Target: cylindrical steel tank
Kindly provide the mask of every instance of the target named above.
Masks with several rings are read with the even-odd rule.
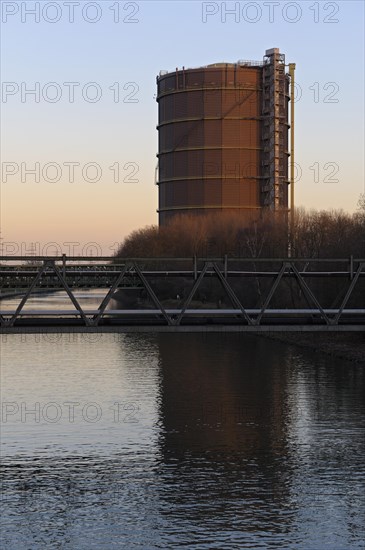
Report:
[[[263,136],[264,132],[263,120],[271,115],[264,112],[265,106],[263,84],[264,67],[272,61],[270,56],[269,61],[257,62],[220,63],[196,69],[178,70],[168,73],[161,72],[157,78],[159,113],[158,133],[159,139],[158,164],[159,208],[159,222],[162,226],[177,214],[197,214],[221,211],[240,211],[245,219],[257,217],[265,202],[263,182],[269,174],[267,163],[274,163],[268,155],[265,170],[263,166],[265,160]],[[287,135],[288,126],[283,130],[283,122],[287,123],[287,102],[285,98],[285,113],[280,113],[286,120],[280,123],[281,133]],[[269,83],[271,76],[267,72],[266,82],[270,89],[275,89],[275,82]],[[281,179],[287,181],[287,171],[281,169]],[[287,137],[281,135],[280,140],[287,148]],[[277,130],[272,124],[265,129],[273,133]],[[281,95],[285,94],[285,85],[279,84]],[[281,202],[287,203],[287,193]]]

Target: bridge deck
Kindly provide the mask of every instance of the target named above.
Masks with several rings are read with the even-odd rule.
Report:
[[[80,312],[75,309],[24,309],[19,313],[19,317],[28,316],[34,317],[47,316],[54,316],[58,317],[65,316],[81,316]],[[103,316],[114,316],[121,317],[136,316],[140,317],[162,315],[161,309],[111,309],[105,311]],[[188,309],[184,310],[184,315],[189,316],[193,315],[198,317],[215,316],[223,316],[242,315],[242,309],[227,309],[222,308],[218,309]],[[293,309],[266,309],[264,314],[266,315],[322,315],[318,309]],[[365,309],[344,309],[341,315],[365,316]],[[16,313],[16,309],[2,309],[0,312],[0,316],[11,316]],[[99,309],[83,309],[83,313],[88,316],[93,316],[99,314]],[[167,309],[163,310],[169,315],[180,315],[184,309]],[[262,309],[245,309],[247,314],[256,315],[261,313]],[[335,315],[338,311],[338,309],[323,309],[324,314]]]

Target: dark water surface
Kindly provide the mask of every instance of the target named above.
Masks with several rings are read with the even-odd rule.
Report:
[[[322,357],[285,344],[249,335],[209,334],[51,335],[7,335],[2,337],[2,442],[3,484],[2,549],[64,549],[161,548],[232,549],[249,548],[364,549],[365,493],[365,369],[347,362]]]

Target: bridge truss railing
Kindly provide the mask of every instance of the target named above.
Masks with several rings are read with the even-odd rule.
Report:
[[[1,290],[13,288],[22,292],[20,302],[12,312],[0,306],[1,328],[5,329],[27,323],[38,322],[48,323],[67,318],[86,327],[97,327],[109,323],[146,322],[176,327],[193,322],[218,322],[238,324],[252,328],[276,324],[293,325],[309,324],[334,329],[341,326],[352,327],[356,330],[365,330],[365,290],[359,294],[359,287],[363,288],[365,281],[365,260],[350,258],[343,259],[283,258],[189,258],[147,258],[73,257],[59,256],[47,257],[1,256],[0,261],[0,274]],[[44,286],[65,291],[74,307],[70,310],[40,311],[24,308],[33,293]],[[231,303],[231,307],[214,307],[192,306],[193,299],[207,278],[213,278],[218,282]],[[187,281],[186,294],[175,307],[167,306],[155,290],[153,282],[157,279],[170,280],[174,278],[182,278]],[[109,307],[112,299],[117,291],[132,287],[142,289],[154,307],[131,309],[123,308],[113,309]],[[272,308],[272,303],[280,284],[285,280],[295,281],[307,305],[288,307],[287,303]],[[90,288],[106,287],[107,291],[99,306],[92,310],[82,307],[76,295],[82,276]],[[334,298],[332,307],[325,306],[311,284],[313,280],[326,280],[335,278],[341,279],[341,288]],[[236,280],[243,287],[249,278],[256,280],[257,296],[247,304],[238,294]],[[355,291],[364,298],[353,306],[347,307]],[[260,285],[261,280],[266,280],[263,293]]]

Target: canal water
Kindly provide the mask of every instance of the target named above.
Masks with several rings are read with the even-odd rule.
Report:
[[[151,549],[160,548],[229,549],[364,549],[365,487],[365,374],[362,367],[261,337],[237,334],[72,334],[5,335],[1,336],[2,400],[2,549]]]

